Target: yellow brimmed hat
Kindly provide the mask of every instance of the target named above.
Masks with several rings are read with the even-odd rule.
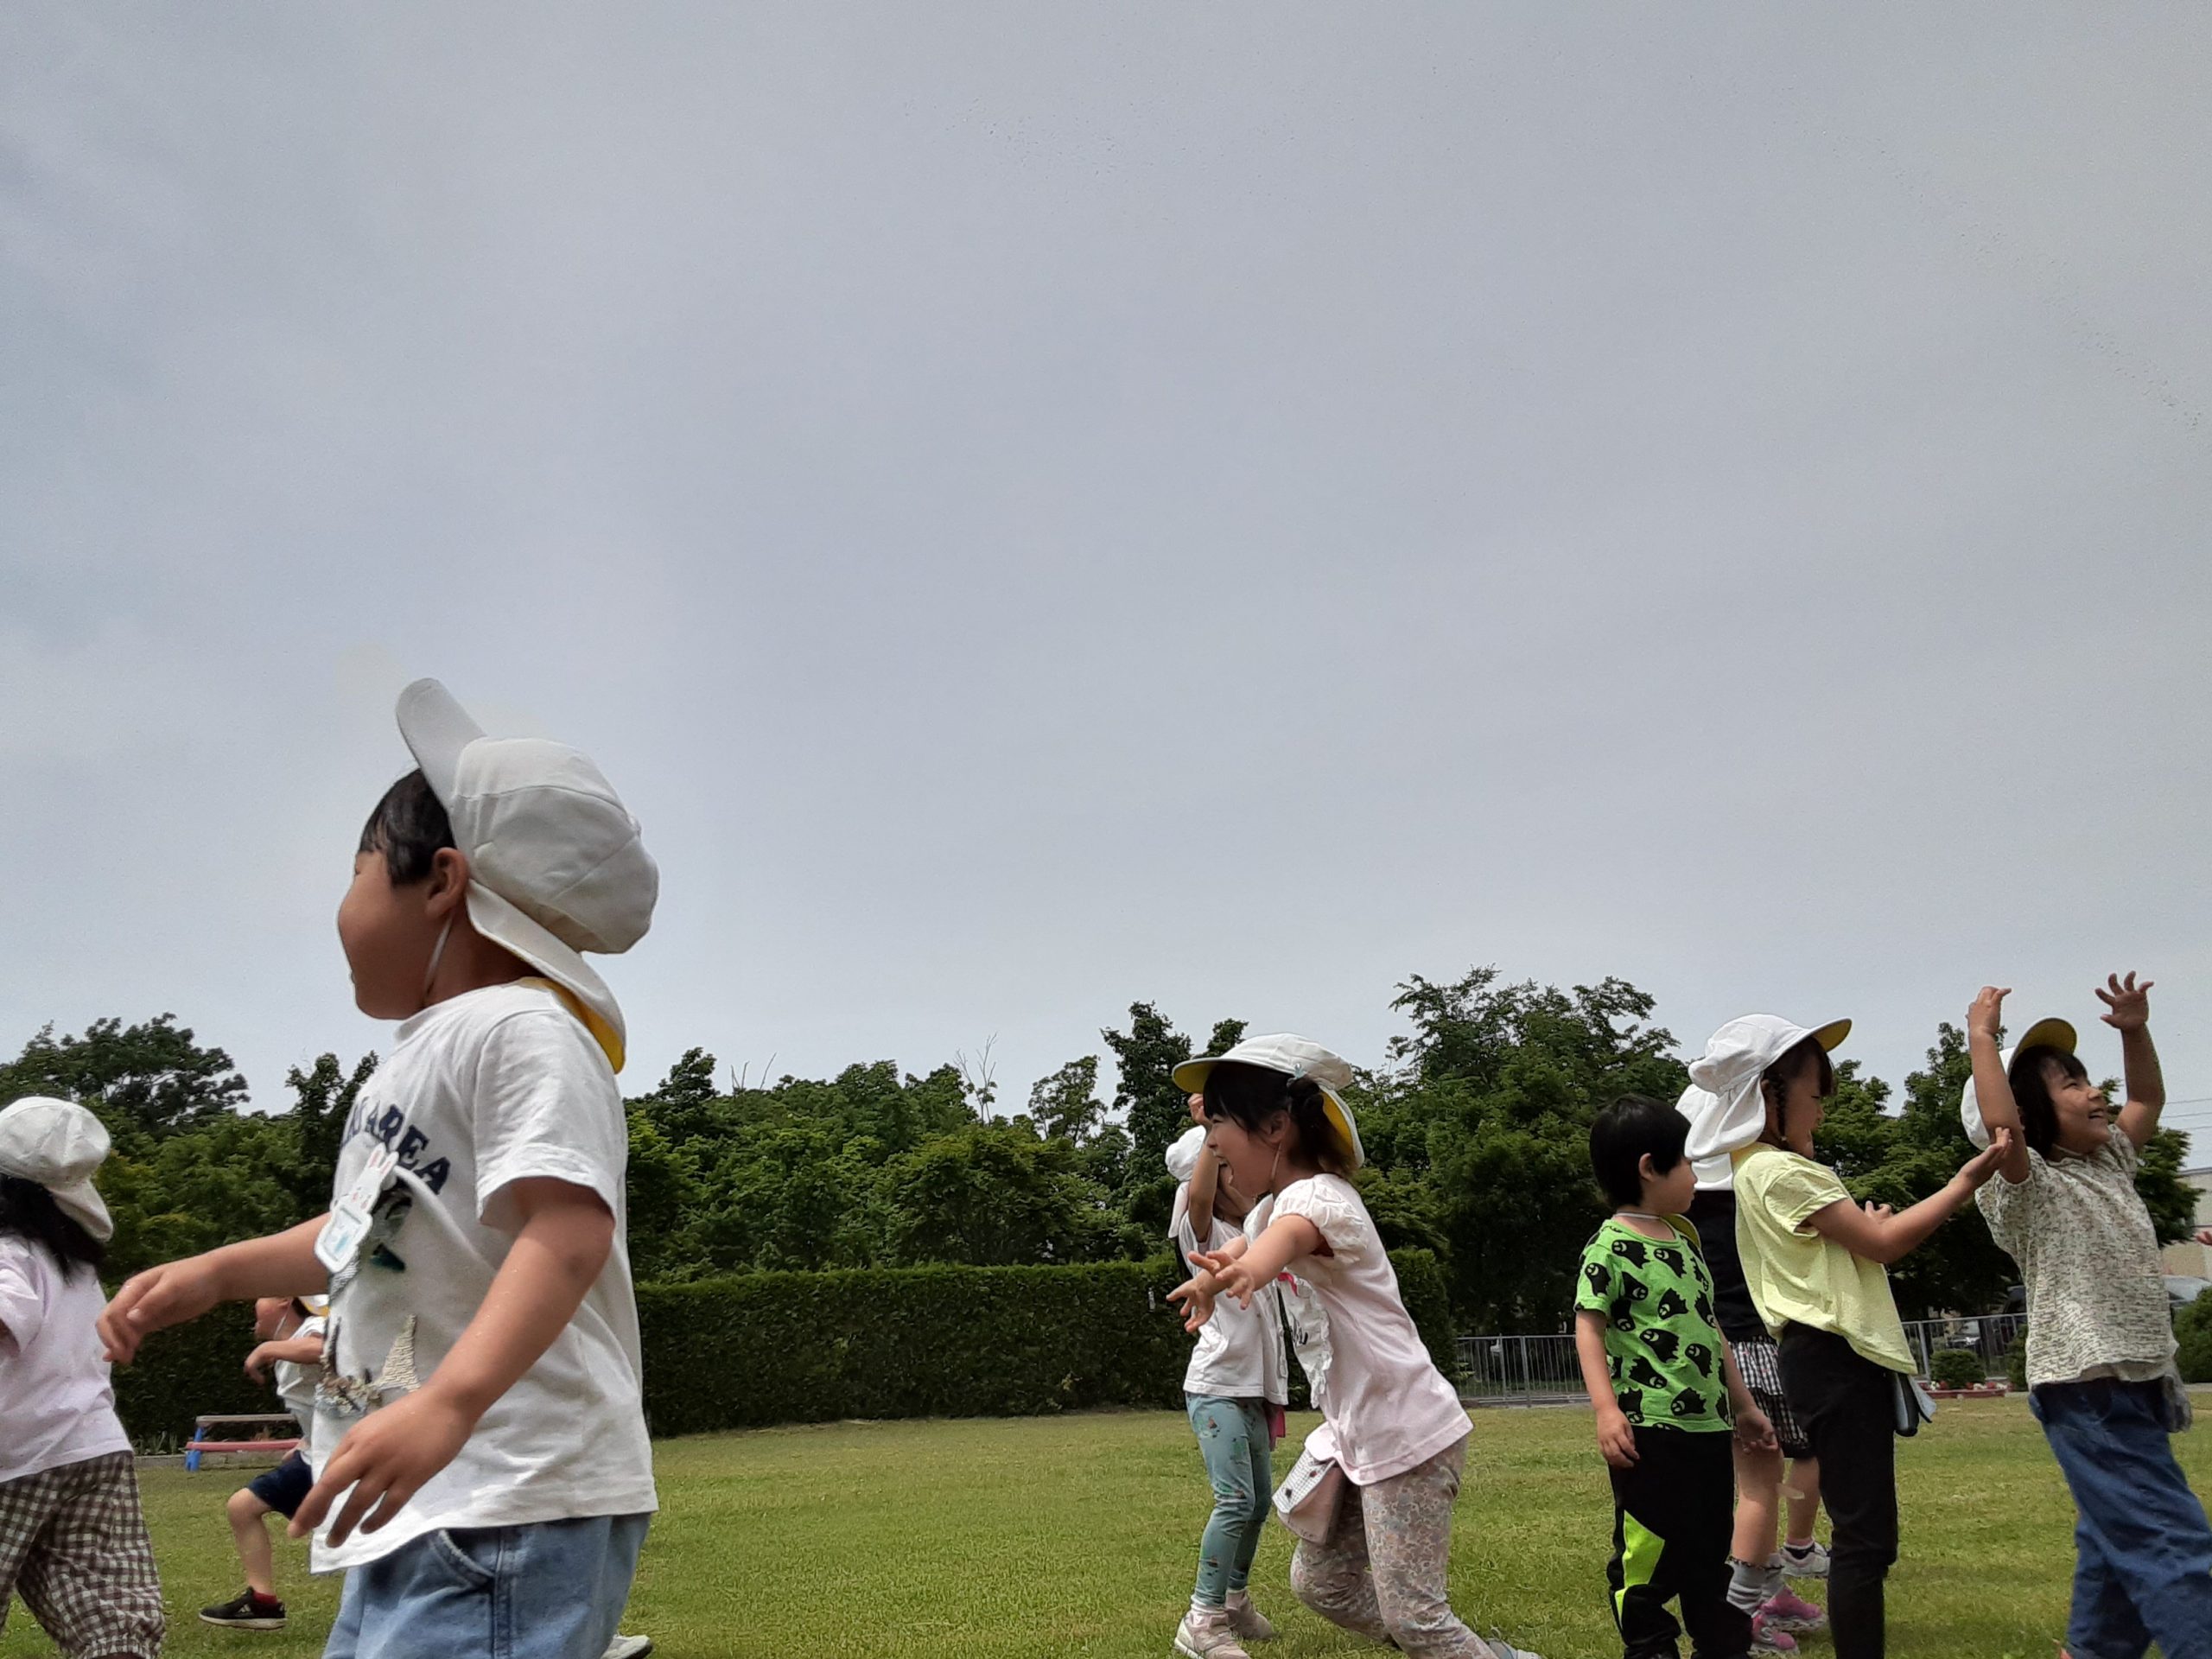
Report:
[[[1338,1092],[1353,1082],[1353,1072],[1350,1064],[1330,1050],[1301,1036],[1281,1033],[1247,1038],[1223,1054],[1192,1058],[1177,1066],[1171,1076],[1177,1087],[1189,1092],[1200,1092],[1215,1065],[1232,1062],[1279,1072],[1293,1078],[1310,1077],[1322,1090],[1325,1113],[1346,1154],[1346,1170],[1356,1169],[1363,1163],[1363,1152],[1353,1116]]]
[[[2071,1054],[2076,1052],[2079,1036],[2072,1023],[2059,1018],[2046,1018],[2032,1023],[2018,1041],[2000,1052],[2000,1067],[2008,1076],[2018,1054],[2025,1048],[2045,1046]],[[1970,1073],[1961,1094],[1961,1125],[1971,1143],[1978,1149],[1986,1150],[1990,1139],[1982,1121],[1974,1083]]]

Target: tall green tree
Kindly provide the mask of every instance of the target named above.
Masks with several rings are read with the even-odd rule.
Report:
[[[100,1115],[121,1149],[207,1122],[247,1104],[247,1084],[224,1050],[200,1046],[192,1029],[178,1026],[174,1014],[166,1014],[126,1027],[118,1017],[93,1020],[81,1034],[55,1037],[49,1024],[31,1039],[16,1059],[0,1067],[0,1103],[36,1093],[76,1100]]]
[[[1098,1058],[1093,1055],[1070,1061],[1032,1086],[1027,1111],[1040,1135],[1048,1139],[1061,1139],[1080,1144],[1089,1141],[1103,1122],[1107,1108],[1096,1098]]]

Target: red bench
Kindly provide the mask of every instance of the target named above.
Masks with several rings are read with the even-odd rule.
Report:
[[[185,1466],[188,1471],[199,1471],[203,1456],[272,1455],[279,1459],[303,1445],[296,1415],[289,1412],[269,1414],[199,1416],[185,1450]],[[289,1436],[268,1435],[258,1438],[219,1440],[209,1438],[209,1430],[218,1426],[272,1425],[289,1425],[296,1431]]]

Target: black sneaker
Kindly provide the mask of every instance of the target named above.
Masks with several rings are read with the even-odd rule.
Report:
[[[279,1631],[285,1627],[287,1618],[285,1605],[280,1599],[262,1596],[249,1587],[231,1601],[201,1609],[200,1618],[207,1624],[235,1629],[261,1631]]]

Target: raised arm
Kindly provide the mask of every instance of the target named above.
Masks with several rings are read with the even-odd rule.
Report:
[[[2009,1127],[1996,1129],[1990,1147],[1964,1166],[1942,1189],[1900,1213],[1872,1204],[1862,1208],[1847,1199],[1837,1201],[1814,1213],[1804,1224],[1816,1232],[1840,1243],[1856,1255],[1887,1266],[1908,1255],[1971,1199],[1974,1192],[1994,1174],[2015,1146],[2015,1137]]]
[[[2016,1185],[2028,1179],[2031,1169],[2018,1108],[2002,1064],[1999,1045],[2003,1001],[2010,989],[1984,986],[1967,1012],[1967,1027],[1976,1102],[1986,1130],[1993,1144],[2000,1128],[2009,1132],[2012,1145],[1999,1167],[2005,1182]]]
[[[1195,1168],[1187,1184],[1186,1211],[1193,1238],[1201,1241],[1210,1241],[1213,1229],[1215,1202],[1221,1166],[1220,1158],[1210,1145],[1201,1145]],[[1192,1116],[1197,1117],[1201,1096],[1191,1096]]]
[[[2129,972],[2123,982],[2118,975],[2108,976],[2107,987],[2095,993],[2108,1008],[2102,1020],[2121,1033],[2126,1100],[2119,1119],[2121,1129],[2139,1151],[2157,1131],[2166,1098],[2162,1071],[2148,1027],[2147,994],[2154,982],[2144,981],[2139,987],[2135,972]]]

